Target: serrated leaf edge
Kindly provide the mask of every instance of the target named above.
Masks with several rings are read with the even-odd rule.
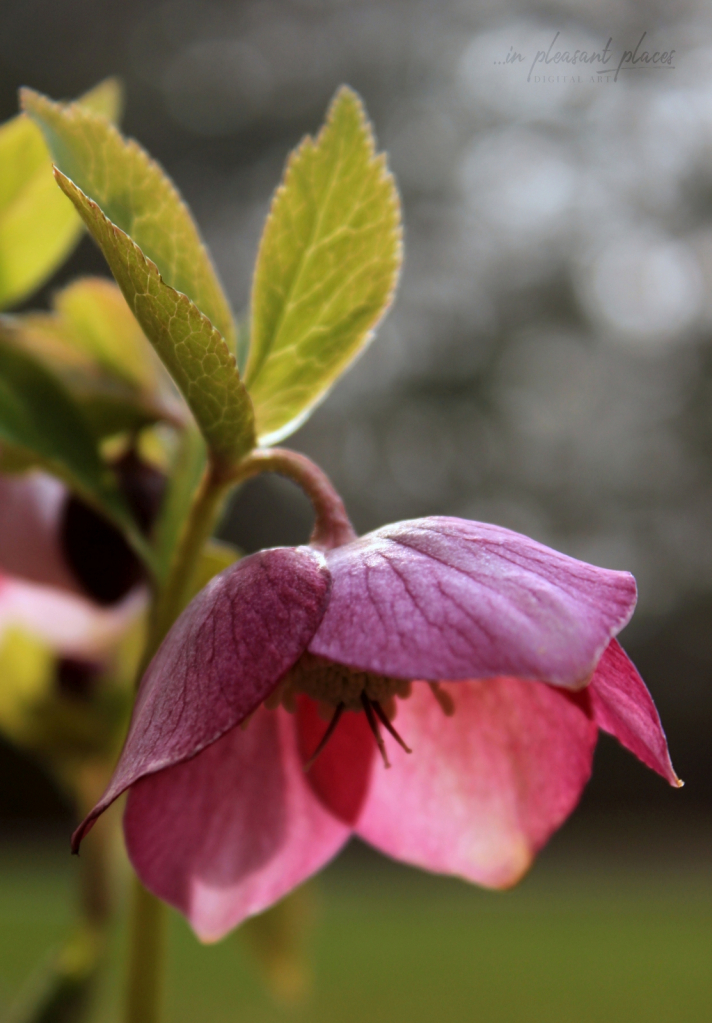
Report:
[[[86,200],[88,207],[96,211],[113,233],[117,236],[125,238],[139,258],[148,268],[154,272],[161,285],[174,295],[179,302],[194,310],[224,348],[234,370],[238,383],[242,385],[247,405],[252,414],[252,444],[241,453],[240,457],[249,452],[256,442],[254,428],[254,412],[251,399],[240,376],[235,355],[231,351],[223,336],[208,317],[189,296],[168,284],[164,279],[155,263],[145,254],[137,243],[105,214],[98,203],[85,194],[78,185],[55,165],[53,165],[54,176],[63,192],[71,199],[70,191],[63,186],[65,181]],[[125,294],[124,296],[133,314],[138,319],[135,309]],[[80,209],[80,215],[88,226],[84,212]],[[190,407],[190,398],[180,389]],[[159,351],[158,356],[166,365]],[[171,368],[167,367],[169,373],[173,376]]]
[[[403,240],[402,206],[396,180],[388,164],[387,152],[378,152],[374,127],[359,94],[348,85],[341,85],[329,104],[324,122],[316,135],[307,134],[289,155],[281,181],[273,195],[258,250],[255,268],[259,265],[266,239],[267,228],[278,204],[289,186],[289,178],[295,164],[308,149],[316,150],[335,118],[340,104],[347,100],[353,104],[364,132],[370,161],[379,169],[378,184],[389,182],[392,187],[389,205],[395,213],[395,226],[393,230],[395,273],[381,309],[362,337],[356,351],[345,354],[344,358],[334,369],[333,376],[304,408],[284,426],[265,434],[258,432],[259,446],[268,446],[280,442],[299,428],[328,396],[346,366],[355,363],[363,355],[374,339],[378,327],[392,306],[401,277],[404,251]],[[271,353],[267,347],[255,371],[251,367],[249,355],[243,380],[248,390],[254,384]],[[277,336],[289,303],[288,296],[273,335]],[[300,260],[300,268],[311,245],[307,244]],[[300,275],[297,270],[289,293]],[[257,276],[256,272],[253,282],[253,297]]]
[[[150,172],[158,172],[170,192],[171,197],[185,214],[189,222],[194,228],[200,250],[213,273],[219,291],[225,303],[226,309],[235,338],[237,337],[237,327],[233,312],[209,250],[194,219],[189,207],[172,178],[159,161],[150,155],[135,138],[123,135],[112,121],[74,101],[67,102],[55,101],[35,90],[23,86],[19,91],[21,109],[31,115],[27,110],[28,101],[46,109],[60,108],[64,114],[72,118],[75,125],[83,119],[102,123],[111,135],[140,158],[145,169]],[[95,202],[67,175],[63,175],[91,202]],[[224,342],[229,346],[224,334],[218,330]],[[117,230],[124,231],[107,218]],[[63,172],[53,163],[54,171]],[[95,203],[105,217],[101,206]],[[129,238],[134,241],[127,232],[123,232]],[[179,294],[185,294],[177,289],[173,288]],[[161,278],[164,284],[169,285]],[[198,308],[193,300],[189,299]]]
[[[389,181],[393,184],[394,206],[400,212],[399,194],[393,174],[389,169],[385,153],[378,153],[374,128],[359,94],[349,86],[341,85],[331,100],[323,123],[316,136],[306,134],[298,145],[289,155],[281,181],[273,195],[257,253],[255,268],[259,266],[266,242],[267,230],[277,206],[287,190],[294,165],[310,150],[315,151],[334,122],[340,105],[345,102],[351,103],[357,114],[366,142],[370,161],[380,166],[379,182]],[[304,260],[311,247],[311,241],[305,245],[299,263],[299,268],[295,274],[288,294],[283,304],[283,309],[272,335],[277,336],[290,301],[290,295],[299,277]],[[245,384],[249,389],[259,375],[271,351],[267,347],[255,369],[251,364],[251,349],[245,372]],[[373,330],[392,303],[400,273],[400,267],[381,314],[368,331]],[[396,255],[402,264],[402,223],[399,215],[396,230]],[[252,303],[254,308],[254,293],[257,277],[255,271],[252,293]],[[317,232],[318,218],[311,235]],[[339,169],[335,167],[334,174]]]

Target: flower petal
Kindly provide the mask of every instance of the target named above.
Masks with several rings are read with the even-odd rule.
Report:
[[[414,752],[406,756],[387,735],[392,769],[374,769],[369,796],[355,832],[390,856],[434,871],[453,874],[490,887],[506,887],[516,882],[529,866],[534,854],[572,811],[590,774],[597,729],[584,710],[564,692],[546,685],[508,678],[442,684],[455,702],[455,715],[446,718],[425,684],[414,683],[411,699],[398,703],[397,729]]]
[[[283,710],[270,711],[260,707],[246,729],[234,728],[191,760],[139,780],[130,791],[123,823],[129,856],[141,880],[149,889],[185,914],[201,940],[217,940],[246,917],[262,911],[325,864],[348,838],[352,830],[340,823],[317,801],[306,781],[298,755],[293,717]]]
[[[64,558],[60,544],[61,519],[68,497],[67,489],[60,481],[45,473],[34,471],[20,475],[0,475],[0,567],[8,574],[36,583],[60,588],[79,593],[80,588]]]
[[[9,626],[17,626],[42,639],[59,655],[84,659],[100,658],[116,644],[127,628],[145,608],[147,601],[146,588],[136,588],[119,603],[110,608],[101,608],[85,597],[62,590],[7,576],[0,576],[0,631]]]
[[[326,554],[334,582],[327,612],[309,647],[309,651],[353,667],[399,678],[460,679],[506,676],[536,679],[575,689],[586,685],[604,648],[631,616],[636,598],[635,581],[629,574],[597,568],[571,558],[503,528],[455,518],[433,517],[390,525]]]
[[[322,555],[308,547],[265,550],[244,559],[214,578],[191,603],[171,629],[144,676],[134,710],[130,730],[118,764],[106,793],[72,837],[74,850],[97,816],[123,791],[140,778],[193,756],[250,715],[274,688],[278,681],[303,653],[323,614],[331,580]]]
[[[376,747],[364,713],[347,712],[342,715],[332,736],[307,773],[308,782],[322,803],[340,820],[350,825],[356,822],[367,797]],[[306,764],[317,748],[328,726],[320,716],[315,702],[303,695],[298,698],[296,718],[298,745],[302,763]]]
[[[587,690],[595,721],[600,728],[614,736],[646,765],[661,775],[675,787],[679,787],[683,784],[676,774],[671,762],[666,739],[658,713],[652,698],[639,673],[618,642],[613,639],[599,662],[590,685]]]

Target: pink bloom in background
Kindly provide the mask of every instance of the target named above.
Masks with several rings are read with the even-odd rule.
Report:
[[[653,699],[614,637],[629,620],[637,597],[632,575],[586,565],[503,528],[454,518],[435,517],[394,524],[322,554],[311,547],[271,549],[248,557],[214,579],[187,608],[162,645],[143,680],[126,744],[108,791],[74,836],[75,849],[94,820],[121,792],[130,789],[123,827],[131,860],[146,886],[185,913],[202,939],[217,939],[250,914],[261,911],[326,863],[353,833],[399,860],[494,887],[508,887],[521,877],[540,848],[574,808],[589,776],[599,727],[609,732],[673,785],[678,785]]]
[[[115,644],[146,604],[146,589],[134,586],[117,590],[115,600],[102,599],[86,584],[84,566],[76,567],[66,552],[63,534],[74,532],[72,547],[77,549],[86,542],[87,556],[93,563],[89,571],[89,581],[106,570],[105,545],[103,550],[92,544],[91,525],[101,522],[95,514],[71,498],[65,486],[55,478],[38,470],[21,475],[0,475],[0,639],[6,627],[19,627],[41,638],[59,654],[69,657],[90,658],[102,655]],[[100,526],[99,543],[104,543],[107,527]],[[123,553],[122,548],[113,559],[118,563]],[[86,514],[93,520],[87,527]]]

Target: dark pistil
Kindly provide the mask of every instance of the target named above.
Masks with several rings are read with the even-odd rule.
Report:
[[[394,727],[383,709],[379,701],[370,699],[363,691],[360,698],[369,726],[374,737],[386,768],[390,768],[391,764],[388,759],[384,742],[380,732],[379,725],[379,720],[406,753],[412,753],[412,751],[406,744]],[[334,732],[345,709],[345,704],[342,702],[337,705],[333,715],[317,747],[311,756],[304,765],[304,771],[308,772],[327,744]]]
[[[339,703],[337,706],[324,734],[313,754],[304,765],[304,771],[307,772],[323,750],[334,732],[337,725],[345,708],[344,703]]]
[[[372,700],[370,702],[378,718],[386,729],[406,753],[412,753],[412,751],[406,744],[392,724],[379,702],[380,701]]]
[[[369,726],[373,734],[380,752],[386,768],[390,768],[390,764],[385,747],[374,711],[374,706],[365,692],[361,692],[361,700]]]

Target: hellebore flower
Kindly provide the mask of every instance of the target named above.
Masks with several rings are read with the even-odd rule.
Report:
[[[142,682],[125,747],[108,790],[74,836],[74,850],[94,820],[119,794],[129,788],[124,827],[129,856],[144,885],[186,914],[201,939],[216,940],[247,916],[261,911],[326,863],[353,832],[396,859],[494,887],[508,887],[522,876],[536,853],[573,809],[589,776],[599,727],[613,734],[649,766],[677,785],[657,711],[641,678],[613,636],[629,621],[637,597],[633,576],[584,564],[504,528],[445,516],[400,522],[321,551],[312,546],[263,550],[218,575],[189,605],[165,639]]]
[[[14,623],[45,639],[55,651],[71,656],[94,656],[106,650],[120,637],[146,601],[139,562],[118,530],[66,489],[60,481],[38,470],[19,475],[0,475],[0,630]],[[148,530],[162,491],[163,477],[129,452],[115,466],[122,488],[141,526]]]

